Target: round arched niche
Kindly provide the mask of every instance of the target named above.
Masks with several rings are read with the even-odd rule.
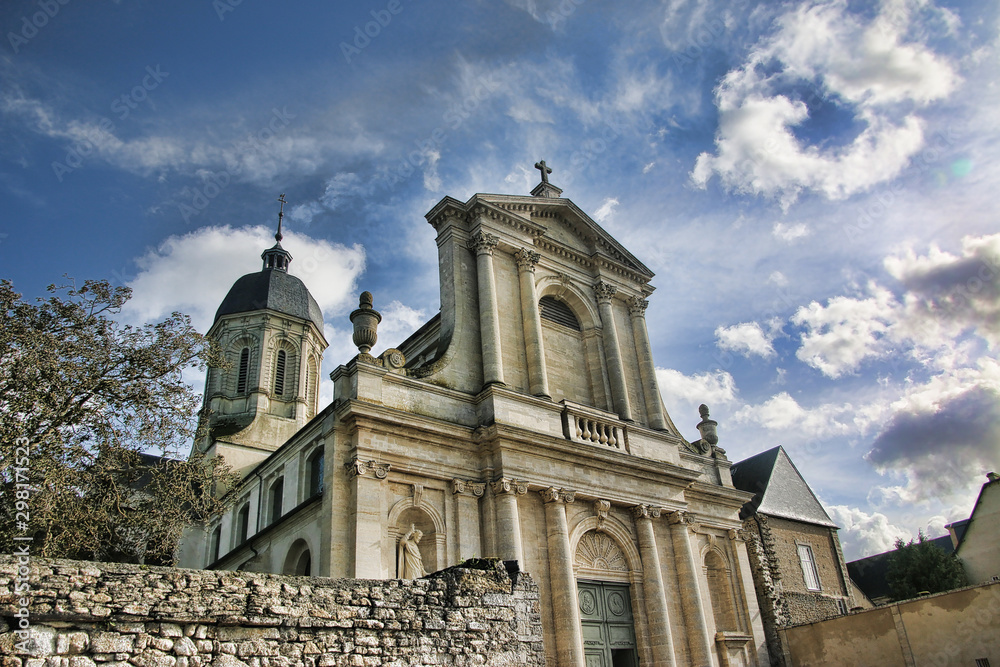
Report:
[[[418,544],[420,550],[424,571],[428,574],[444,567],[437,562],[437,541],[438,537],[433,518],[423,509],[412,505],[399,512],[394,522],[393,541],[396,552],[398,555],[399,540],[408,533],[412,526],[423,533]],[[402,576],[397,571],[394,576]]]
[[[288,575],[309,576],[313,576],[313,570],[312,553],[307,542],[301,538],[293,542],[286,555],[281,573]]]
[[[734,602],[731,578],[731,572],[725,555],[710,547],[704,555],[704,569],[709,591],[709,596],[717,631],[734,631],[739,630],[739,621]]]
[[[613,528],[606,521],[601,530],[588,526],[581,530],[578,538],[574,540],[574,569],[578,578],[606,581],[628,582],[632,580],[632,575],[640,569],[638,562],[638,554],[628,547],[627,534]]]

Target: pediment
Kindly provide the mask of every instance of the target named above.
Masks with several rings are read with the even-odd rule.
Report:
[[[576,263],[593,272],[600,270],[617,273],[640,283],[646,283],[655,275],[596,222],[569,199],[505,195],[477,194],[464,203],[449,197],[445,198],[427,214],[428,220],[437,227],[436,221],[445,216],[457,216],[470,223],[476,217],[485,216],[499,225],[506,226],[518,234],[529,234],[540,250],[551,252]]]

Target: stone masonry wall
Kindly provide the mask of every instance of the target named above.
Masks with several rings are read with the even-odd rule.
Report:
[[[318,667],[383,665],[544,666],[537,586],[527,575],[517,574],[512,582],[501,562],[489,561],[467,562],[480,568],[454,567],[416,581],[311,578],[228,571],[204,571],[145,566],[38,559],[31,559],[28,595],[17,589],[18,563],[9,556],[0,556],[0,667]],[[29,599],[29,635],[19,630],[23,597]]]

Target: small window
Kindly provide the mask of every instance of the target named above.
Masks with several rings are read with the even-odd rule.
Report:
[[[220,555],[221,526],[216,526],[211,534],[209,552],[209,564],[213,563],[219,559]]]
[[[312,497],[323,492],[324,476],[324,449],[321,445],[316,452],[312,455],[308,461],[307,469],[308,479],[308,497]]]
[[[539,299],[540,316],[544,319],[560,324],[576,331],[581,331],[581,327],[579,321],[569,305],[562,301],[550,296],[546,296]]]
[[[249,534],[249,503],[246,503],[239,511],[237,515],[237,546],[247,541]]]
[[[803,573],[805,583],[808,590],[818,591],[821,590],[812,550],[810,546],[801,544],[798,547],[798,552]]]
[[[842,599],[838,599],[837,602],[839,612],[843,615],[847,615],[848,611],[846,602]]]
[[[284,482],[283,477],[279,477],[271,486],[270,499],[270,523],[275,523],[282,517],[283,490]]]
[[[249,357],[250,351],[248,347],[244,347],[241,351],[238,371],[237,392],[239,394],[245,394],[247,390],[249,370]]]
[[[279,350],[277,354],[274,385],[274,392],[275,396],[280,397],[284,395],[285,382],[286,352],[283,350]]]

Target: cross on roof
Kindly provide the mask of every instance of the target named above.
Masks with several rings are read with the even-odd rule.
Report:
[[[546,166],[545,160],[541,160],[534,165],[535,168],[540,170],[543,183],[548,183],[548,174],[552,174],[552,169]]]
[[[276,241],[280,243],[283,237],[281,231],[282,222],[283,216],[283,205],[288,202],[285,199],[285,194],[281,193],[278,199],[280,203],[278,228],[275,237]]]

